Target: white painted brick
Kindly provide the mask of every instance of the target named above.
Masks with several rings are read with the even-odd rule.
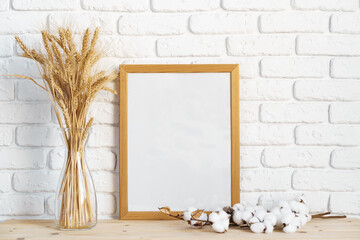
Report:
[[[241,145],[288,145],[294,142],[293,135],[293,126],[288,125],[270,124],[265,125],[263,124],[242,124],[240,127],[241,136],[240,134],[240,141]]]
[[[240,100],[251,100],[249,101],[257,100],[288,100],[292,98],[293,93],[292,86],[292,82],[289,80],[274,79],[268,80],[252,80],[240,80]]]
[[[225,51],[225,39],[222,37],[202,37],[184,36],[179,37],[172,37],[159,39],[157,42],[157,50],[158,56],[163,57],[186,57],[206,56],[210,57],[211,56],[218,56],[222,55]]]
[[[331,71],[331,77],[336,78],[360,78],[360,70],[359,66],[360,62],[360,58],[358,57],[349,57],[347,58],[338,58],[332,59],[331,64],[331,68],[330,73]]]
[[[78,4],[76,1],[70,0],[59,0],[55,1],[39,0],[13,0],[12,3],[12,7],[16,10],[31,10],[35,11],[48,10],[72,10],[76,9]]]
[[[253,205],[257,203],[258,199],[261,194],[261,192],[245,192],[241,191],[240,194],[240,201],[242,204],[249,205]]]
[[[242,169],[247,168],[255,168],[260,167],[260,162],[261,156],[263,149],[263,147],[243,146],[241,146],[240,149],[240,165]]]
[[[9,1],[0,1],[0,11],[7,11],[9,8]]]
[[[8,72],[9,59],[5,58],[0,58],[0,74],[2,75],[6,75],[10,74]]]
[[[335,103],[330,105],[329,114],[331,124],[332,123],[360,123],[360,103]]]
[[[333,32],[338,33],[359,34],[360,34],[360,14],[358,13],[336,13],[331,16],[331,18],[330,31]]]
[[[264,11],[275,11],[284,10],[290,8],[290,2],[286,0],[250,0],[252,1],[246,0],[223,0],[222,3],[222,7],[227,10],[238,10],[243,11],[252,10],[259,11],[257,10]]]
[[[69,13],[56,13],[50,14],[48,19],[49,23],[49,29],[54,32],[56,32],[58,26],[68,26],[70,21],[77,24],[72,27],[72,29],[75,33],[79,33],[83,34],[86,28],[91,28],[98,27],[101,29],[101,33],[106,34],[111,34],[116,33],[117,29],[116,24],[119,16],[117,14],[107,13],[108,14],[102,13],[74,12],[71,12]]]
[[[111,171],[115,170],[116,166],[116,154],[111,151],[107,150],[97,149],[87,149],[85,153],[86,154],[86,158],[89,169],[93,171],[101,170],[106,171]],[[64,151],[63,149],[54,149],[50,152],[49,159],[49,166],[50,168],[55,170],[59,170],[63,168],[64,160],[65,160]]]
[[[255,14],[243,13],[203,13],[190,16],[189,25],[192,32],[196,34],[222,34],[245,33],[251,33],[257,31],[257,17]]]
[[[294,48],[294,38],[290,36],[284,36],[262,35],[263,36],[257,35],[244,35],[242,36],[238,36],[228,37],[227,42],[227,49],[228,55],[233,56],[247,56],[280,55],[289,55],[293,53],[295,49]]]
[[[13,131],[11,127],[0,126],[0,146],[8,146],[12,144],[14,136],[13,135]]]
[[[0,47],[1,45],[0,52],[0,57],[7,57],[12,56],[13,52],[13,38],[10,36],[0,36]]]
[[[262,156],[262,164],[266,167],[274,168],[287,167],[302,168],[306,167],[319,168],[324,168],[329,166],[330,154],[331,150],[329,148],[301,147],[293,147],[289,148],[277,147],[273,147],[264,149]]]
[[[115,173],[107,172],[91,172],[92,175],[96,191],[99,192],[104,192],[108,193],[117,192],[119,191],[119,175]]]
[[[354,11],[359,8],[359,1],[355,0],[294,0],[294,7],[295,9],[304,10],[314,10],[333,11]]]
[[[194,1],[174,0],[170,1],[166,0],[151,0],[151,6],[153,11],[160,12],[177,12],[198,11],[202,11],[213,10],[219,7],[219,0],[200,0]]]
[[[259,103],[249,102],[240,102],[240,122],[243,123],[249,123],[258,122],[259,116]]]
[[[194,61],[193,63],[196,64],[239,64],[239,70],[240,68],[239,75],[240,79],[256,78],[258,76],[259,68],[258,60],[253,58],[206,58],[204,59],[199,59]]]
[[[46,203],[46,208],[49,215],[55,215],[55,196],[51,196],[47,198]]]
[[[155,39],[147,37],[102,37],[99,41],[100,48],[105,47],[108,56],[125,57],[133,58],[134,57],[151,57],[155,56]]]
[[[356,125],[304,125],[296,127],[295,133],[296,139],[296,144],[303,145],[328,145],[349,146],[353,146],[360,145],[360,140],[358,137],[360,133],[360,126]]]
[[[18,192],[55,192],[59,179],[60,175],[60,171],[50,171],[46,172],[42,171],[16,171],[13,177],[13,185],[14,189]]]
[[[118,145],[119,135],[119,131],[118,127],[106,126],[105,126],[98,125],[93,127],[91,134],[89,137],[88,144],[89,147],[117,147]]]
[[[303,122],[307,123],[315,122],[313,123],[320,122],[328,122],[328,104],[310,103],[262,103],[260,109],[260,118],[262,122],[285,123],[290,123]]]
[[[360,189],[360,185],[358,184],[360,180],[360,171],[348,170],[296,170],[293,174],[293,188],[297,190],[323,191],[355,191]]]
[[[331,166],[338,169],[359,169],[360,167],[360,149],[358,148],[339,148],[334,150],[331,154]]]
[[[291,171],[277,170],[242,170],[240,174],[240,187],[242,191],[285,191],[291,189]]]
[[[51,105],[47,103],[35,104],[21,103],[23,104],[16,103],[10,104],[12,103],[0,103],[0,111],[7,114],[0,114],[0,123],[45,123],[50,122],[51,118]]]
[[[119,122],[119,108],[118,104],[106,103],[92,103],[89,110],[89,117],[94,117],[94,123],[115,124]]]
[[[6,79],[4,80],[0,80],[0,101],[3,101],[14,100],[15,90],[14,86],[14,82],[12,80]]]
[[[16,34],[35,33],[39,33],[41,30],[41,26],[45,26],[47,21],[48,13],[37,13],[35,14],[31,12],[15,12],[11,11],[13,12],[8,12],[0,13],[1,24],[0,27],[0,34]]]
[[[259,28],[261,32],[268,33],[279,33],[302,32],[326,32],[328,29],[329,19],[327,14],[319,13],[312,13],[290,12],[285,12],[283,13],[274,13],[264,14],[260,16],[260,23]]]
[[[35,149],[9,148],[0,149],[0,169],[37,169],[44,168],[46,164],[46,159],[47,151],[43,149]]]
[[[312,77],[317,78],[327,76],[329,71],[329,65],[327,60],[323,58],[303,57],[281,57],[277,58],[273,57],[274,58],[266,58],[261,61],[261,75],[264,77],[286,77],[291,78],[308,77]]]
[[[185,33],[187,26],[187,16],[178,15],[170,14],[161,14],[157,15],[151,14],[144,14],[140,15],[125,15],[120,17],[118,27],[120,35],[177,35]]]
[[[0,172],[0,193],[4,193],[10,191],[11,187],[11,175],[9,173],[5,172]]]
[[[42,89],[32,82],[27,80],[23,80],[16,83],[17,100],[28,101],[44,101],[48,102],[50,101],[48,93]],[[36,81],[40,84],[43,84],[41,79]]]
[[[6,74],[13,75],[23,75],[34,78],[39,79],[40,75],[37,67],[36,66],[36,62],[31,59],[29,59],[21,57],[13,57],[15,58],[7,59],[7,70]],[[28,81],[30,80],[25,80]]]
[[[298,55],[331,55],[352,56],[356,56],[360,55],[360,36],[343,36],[339,35],[335,36],[334,35],[330,36],[316,35],[303,35],[297,37],[296,44],[296,51]]]
[[[360,214],[360,203],[359,205],[360,199],[360,193],[358,192],[356,193],[332,193],[330,196],[329,207],[331,212],[337,214]]]
[[[309,206],[310,210],[311,213],[318,212],[326,212],[328,209],[328,205],[329,195],[328,193],[320,192],[268,192],[266,193],[262,193],[260,197],[259,198],[259,203],[261,203],[268,208],[267,209],[271,208],[274,206],[278,205],[280,201],[288,201],[292,200],[298,196],[303,196],[304,199],[305,197],[305,203]]]
[[[44,200],[43,196],[26,194],[27,195],[19,194],[14,194],[10,195],[0,195],[0,215],[23,216],[29,215],[30,216],[36,215],[40,215],[44,213]]]
[[[120,1],[114,0],[104,0],[100,1],[96,0],[82,0],[82,7],[87,10],[107,11],[111,11],[132,12],[140,12],[145,11],[149,9],[149,2],[146,0],[124,0]]]
[[[22,127],[17,127],[16,132],[16,143],[20,146],[63,146],[63,142],[61,138],[61,133],[59,127],[57,126],[52,127],[48,126],[20,126]]]
[[[294,95],[296,99],[301,100],[310,100],[333,101],[356,101],[360,100],[360,95],[358,94],[360,90],[360,82],[357,80],[297,80],[294,86]]]
[[[101,215],[111,215],[115,213],[116,211],[116,198],[113,196],[115,195],[105,194],[97,194],[98,210],[98,214]]]

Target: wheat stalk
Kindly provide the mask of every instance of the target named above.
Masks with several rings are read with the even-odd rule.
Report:
[[[65,140],[68,151],[65,167],[65,173],[60,186],[59,196],[63,199],[61,207],[60,219],[58,224],[61,228],[70,229],[83,228],[94,223],[96,219],[93,213],[88,186],[88,180],[85,174],[84,146],[90,129],[93,123],[93,118],[87,120],[88,109],[99,91],[103,90],[116,94],[116,91],[106,86],[107,83],[115,79],[117,76],[114,72],[106,75],[104,71],[92,72],[95,64],[102,57],[102,53],[97,47],[97,43],[99,35],[99,30],[97,27],[92,33],[88,28],[83,35],[81,47],[77,48],[73,36],[71,29],[59,27],[57,34],[51,34],[46,31],[41,31],[45,54],[38,50],[28,48],[18,36],[15,36],[16,41],[24,52],[23,57],[32,59],[36,62],[44,84],[43,87],[30,77],[22,75],[15,75],[13,76],[29,79],[48,93]],[[80,189],[79,182],[79,178],[83,178],[85,183],[85,187],[86,201],[81,201],[79,193]],[[80,166],[76,162],[80,155]],[[82,171],[83,176],[79,175]]]

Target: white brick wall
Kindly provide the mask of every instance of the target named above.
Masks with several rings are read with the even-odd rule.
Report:
[[[116,69],[120,63],[132,64],[171,63],[195,64],[208,63],[235,63],[240,65],[241,177],[241,197],[244,202],[254,202],[263,193],[263,199],[281,199],[304,193],[313,212],[328,211],[351,215],[360,215],[360,125],[360,13],[358,0],[200,0],[193,1],[166,0],[2,0],[0,4],[0,74],[24,74],[39,77],[35,63],[17,56],[21,51],[14,41],[13,35],[18,34],[30,45],[37,47],[42,27],[53,31],[55,25],[72,24],[78,34],[87,26],[102,26],[101,44],[106,48],[107,56],[101,63],[108,69]],[[54,204],[54,194],[63,160],[62,142],[58,135],[55,115],[51,110],[47,95],[28,80],[0,76],[0,220],[14,217],[53,218]],[[100,218],[116,218],[118,214],[118,98],[108,93],[100,93],[88,114],[95,117],[95,127],[89,140],[88,161],[98,192],[98,206]]]

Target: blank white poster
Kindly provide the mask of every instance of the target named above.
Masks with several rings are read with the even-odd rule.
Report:
[[[211,210],[231,204],[231,146],[230,103],[230,73],[128,73],[128,205],[129,211],[157,211],[160,206],[169,206],[173,210],[185,210],[191,206]]]

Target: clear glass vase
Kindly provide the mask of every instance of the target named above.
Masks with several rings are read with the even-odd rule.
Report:
[[[97,222],[97,204],[96,193],[91,174],[88,168],[85,157],[87,141],[91,131],[89,131],[83,128],[75,129],[73,128],[59,129],[65,148],[65,159],[57,188],[55,199],[55,222],[57,227],[62,230],[70,230],[89,229],[95,226]]]

